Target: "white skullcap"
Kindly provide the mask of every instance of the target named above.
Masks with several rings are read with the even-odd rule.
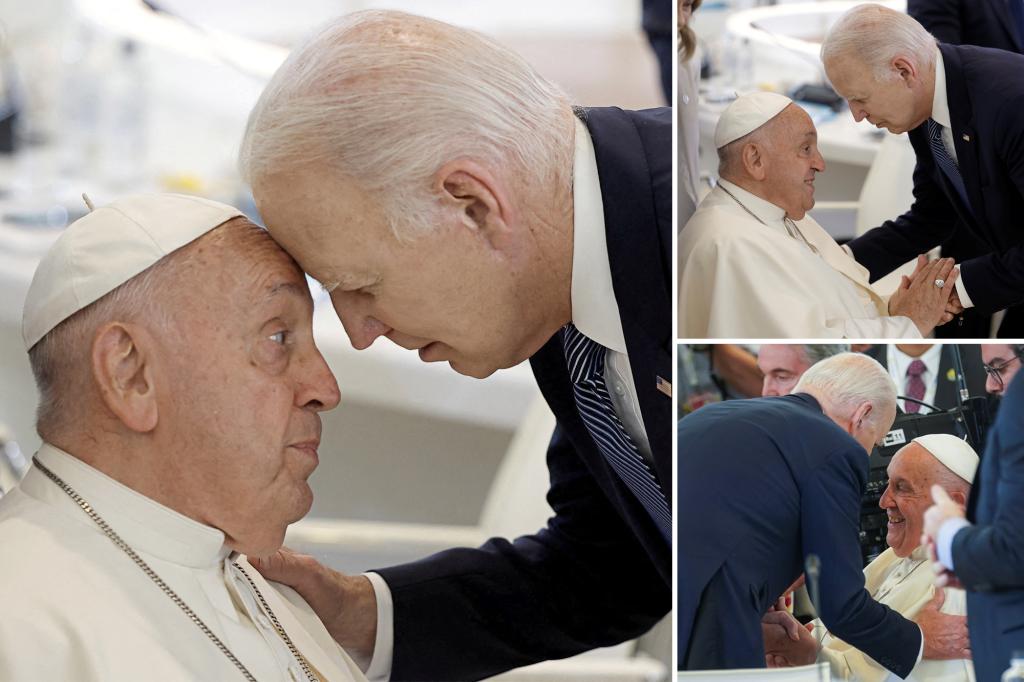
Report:
[[[43,257],[36,270],[25,301],[22,332],[26,349],[30,349],[54,327],[175,251],[229,220],[244,214],[231,206],[192,196],[169,194],[132,195],[92,211],[69,226]]]
[[[972,447],[965,441],[955,436],[947,434],[930,434],[915,438],[911,441],[918,444],[924,448],[950,470],[966,482],[973,484],[979,461],[979,457]]]
[[[743,95],[734,100],[721,114],[715,129],[714,142],[716,150],[758,129],[780,113],[793,102],[789,98],[779,94],[761,91]]]

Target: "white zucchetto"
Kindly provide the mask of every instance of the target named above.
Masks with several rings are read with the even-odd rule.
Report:
[[[729,105],[721,114],[715,129],[714,142],[716,150],[758,129],[780,113],[788,106],[793,103],[791,99],[780,94],[767,92],[755,92],[740,96]]]
[[[92,211],[69,226],[44,256],[37,267],[24,304],[22,332],[26,349],[30,349],[52,329],[77,312],[107,294],[175,251],[229,220],[244,215],[234,207],[198,197],[172,194],[148,194],[129,196]]]
[[[945,466],[962,479],[973,484],[979,461],[979,457],[971,446],[965,441],[955,436],[947,434],[930,434],[915,438],[911,441],[923,447]]]

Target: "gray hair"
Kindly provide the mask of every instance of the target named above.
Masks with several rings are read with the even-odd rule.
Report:
[[[269,173],[322,162],[354,178],[364,190],[380,195],[391,230],[402,240],[427,232],[437,223],[438,204],[430,181],[438,169],[452,159],[470,158],[514,176],[527,193],[571,187],[572,131],[570,102],[560,89],[540,76],[523,58],[481,34],[433,20],[395,11],[366,10],[339,17],[294,49],[267,85],[249,117],[239,156],[240,172],[250,184]]]
[[[821,361],[833,356],[850,351],[850,344],[804,344],[802,349],[809,365],[813,365]]]
[[[793,389],[793,393],[806,392],[816,397],[827,408],[843,418],[850,418],[859,405],[869,401],[874,408],[866,421],[875,426],[890,426],[878,424],[877,419],[887,412],[896,412],[897,387],[887,371],[874,358],[858,353],[844,352],[820,361],[807,370]]]
[[[243,218],[235,218],[215,228],[198,239],[172,253],[58,324],[28,350],[29,361],[40,396],[36,418],[36,428],[42,440],[49,440],[67,424],[78,424],[80,401],[87,390],[92,368],[91,355],[94,337],[101,326],[114,321],[146,324],[166,337],[174,328],[173,306],[167,305],[168,291],[182,276],[182,268],[198,262],[196,244],[202,241],[232,239],[232,248],[247,253],[268,246],[280,250],[265,231]]]
[[[898,56],[909,58],[922,69],[935,64],[936,39],[917,21],[908,15],[877,4],[861,4],[847,11],[832,25],[821,47],[820,56],[823,64],[844,56],[855,55],[871,70],[876,81],[892,80],[898,76],[890,67],[892,60]]]

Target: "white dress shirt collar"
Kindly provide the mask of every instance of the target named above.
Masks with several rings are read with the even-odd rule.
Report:
[[[945,69],[942,55],[940,50],[936,47],[935,79],[931,118],[945,128],[951,128],[951,117],[948,104]]]
[[[131,548],[170,562],[193,568],[208,568],[220,562],[232,552],[225,544],[225,534],[219,530],[195,521],[138,493],[73,456],[47,443],[43,443],[35,457],[83,498]],[[66,493],[34,466],[29,471],[20,485],[27,495],[54,503],[97,531],[102,532]]]
[[[612,351],[626,353],[626,345],[614,291],[608,254],[601,189],[593,144],[589,132],[584,124],[574,117],[575,127],[575,146],[573,170],[573,259],[571,285],[572,322],[584,335]]]
[[[784,209],[760,197],[725,179],[721,179],[717,182],[739,202],[741,206],[753,213],[756,218],[770,228],[778,230],[788,235],[784,224],[785,214]]]

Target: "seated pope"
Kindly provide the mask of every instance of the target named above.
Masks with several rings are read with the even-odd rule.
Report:
[[[0,680],[365,680],[297,592],[263,579],[245,557],[270,555],[282,545],[286,527],[307,514],[313,499],[307,480],[318,464],[320,412],[337,406],[338,385],[312,340],[312,300],[303,273],[267,234],[231,207],[198,198],[173,195],[139,195],[95,209],[65,230],[38,266],[24,307],[23,336],[40,394],[36,426],[43,442],[22,482],[0,501],[0,605]]]
[[[722,112],[713,137],[719,158],[719,183],[705,198],[679,234],[679,338],[919,338],[953,317],[945,310],[957,273],[950,258],[929,262],[922,255],[915,270],[891,296],[883,296],[870,285],[868,272],[806,212],[814,206],[814,179],[826,166],[818,150],[816,128],[807,113],[785,96],[761,91],[739,97]]]
[[[889,483],[879,502],[888,515],[887,540],[889,547],[864,569],[865,586],[873,599],[912,619],[929,603],[936,605],[941,613],[966,616],[966,597],[962,588],[936,588],[926,546],[921,544],[925,512],[932,503],[931,486],[940,485],[959,505],[965,505],[980,460],[970,445],[953,435],[931,434],[916,438],[894,455],[888,467]],[[862,682],[881,682],[895,678],[871,657],[828,633],[819,620],[815,620],[813,629],[816,635],[803,628],[792,628],[801,638],[795,642],[776,629],[774,637],[766,635],[766,661],[770,667],[814,663],[820,645],[821,659],[830,663],[834,679]],[[906,680],[953,682],[974,682],[975,676],[968,650],[958,658],[947,660],[921,659]]]

